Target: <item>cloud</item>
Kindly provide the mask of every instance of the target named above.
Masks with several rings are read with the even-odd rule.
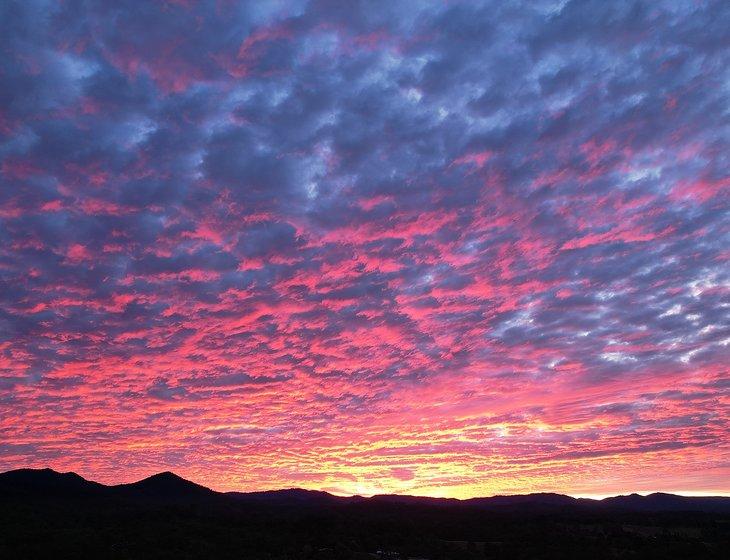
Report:
[[[255,223],[246,229],[239,238],[238,245],[239,250],[245,257],[254,258],[269,257],[275,254],[283,255],[292,254],[297,248],[303,244],[303,240],[298,236],[295,228],[289,223],[267,221]]]
[[[34,0],[0,6],[0,263],[0,398],[8,420],[2,436],[15,446],[0,449],[0,468],[46,463],[114,481],[122,464],[130,479],[155,464],[219,488],[315,485],[356,493],[362,481],[379,479],[382,491],[460,495],[537,490],[607,493],[645,484],[636,470],[664,473],[654,481],[665,490],[725,489],[721,443],[727,437],[726,386],[728,351],[728,138],[721,119],[728,105],[726,32],[730,16],[724,2],[389,2],[153,3],[49,2]]]

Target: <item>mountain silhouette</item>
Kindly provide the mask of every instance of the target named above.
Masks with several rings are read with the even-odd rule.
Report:
[[[132,483],[109,486],[90,481],[72,472],[62,473],[47,469],[21,469],[0,474],[0,558],[224,558],[332,560],[343,559],[412,558],[472,560],[490,558],[629,558],[724,559],[730,543],[730,497],[691,497],[662,494],[618,496],[602,500],[582,499],[550,493],[475,498],[463,500],[402,495],[344,496],[296,488],[255,492],[217,492],[166,471]]]
[[[141,498],[163,500],[173,500],[177,501],[188,500],[210,499],[223,496],[210,489],[187,480],[171,472],[167,471],[150,476],[137,482],[110,487],[114,495],[130,498]]]
[[[185,479],[171,472],[162,472],[133,483],[109,486],[87,480],[73,472],[59,472],[46,468],[44,469],[22,469],[0,473],[0,496],[21,496],[55,498],[81,498],[149,500],[177,502],[223,499],[224,495]]]
[[[646,512],[663,511],[668,512],[695,511],[712,512],[717,513],[730,511],[728,505],[730,498],[714,496],[705,497],[676,495],[667,493],[653,493],[645,496],[634,494],[606,498],[601,502],[606,506],[640,512]]]
[[[573,510],[577,511],[613,509],[636,512],[674,512],[689,511],[719,513],[730,513],[730,497],[695,497],[661,493],[645,495],[634,494],[611,497],[601,500],[579,499],[557,493],[539,493],[470,498],[464,500],[403,495],[377,495],[367,498],[356,496],[341,497],[325,492],[297,488],[251,492],[218,492],[185,479],[169,471],[159,473],[136,482],[109,486],[87,480],[73,472],[62,473],[46,468],[42,469],[21,469],[0,473],[0,495],[38,495],[62,497],[85,497],[92,496],[131,499],[147,499],[176,502],[212,500],[293,507],[314,507],[365,503],[407,506],[432,506],[442,508],[464,508],[486,510]]]
[[[306,507],[325,506],[341,504],[346,502],[364,499],[360,497],[342,497],[334,495],[324,491],[319,491],[296,488],[289,489],[249,492],[229,492],[225,494],[241,503],[260,503],[283,506],[299,506]]]
[[[48,468],[40,469],[30,469],[26,468],[0,473],[0,495],[14,494],[65,497],[77,497],[101,494],[108,488],[101,484],[87,480],[73,472],[58,472]]]

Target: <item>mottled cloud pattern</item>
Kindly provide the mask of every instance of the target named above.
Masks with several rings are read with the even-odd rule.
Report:
[[[349,493],[400,492],[454,496],[547,490],[587,494],[640,490],[729,491],[730,253],[730,5],[726,2],[653,1],[397,2],[179,0],[128,2],[10,0],[0,7],[0,467],[54,466],[108,482],[134,479],[165,468],[221,490],[301,486]]]

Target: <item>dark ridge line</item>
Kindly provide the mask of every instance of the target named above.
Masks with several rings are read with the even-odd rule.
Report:
[[[649,504],[660,500],[673,500],[678,503],[696,501],[730,503],[730,497],[717,495],[710,496],[682,495],[660,492],[643,495],[637,493],[623,494],[601,498],[578,498],[564,494],[548,492],[521,494],[500,494],[489,496],[465,498],[449,498],[399,494],[388,494],[340,496],[323,490],[314,490],[295,487],[244,492],[238,491],[217,491],[186,479],[170,471],[157,473],[134,482],[109,485],[86,479],[73,471],[62,472],[49,468],[19,468],[0,473],[0,483],[21,482],[20,487],[27,487],[32,483],[37,483],[36,488],[53,483],[64,482],[79,489],[107,489],[113,491],[134,490],[156,492],[162,490],[171,494],[177,490],[242,499],[263,500],[279,498],[310,502],[317,499],[343,502],[369,502],[430,505],[472,505],[519,506],[537,502],[550,506],[589,504],[620,505],[628,500]]]

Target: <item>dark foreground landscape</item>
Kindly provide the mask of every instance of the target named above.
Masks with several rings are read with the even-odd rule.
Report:
[[[620,496],[599,501],[573,498],[556,494],[539,494],[472,499],[463,501],[402,496],[338,497],[322,492],[291,490],[251,493],[218,493],[166,472],[132,484],[107,486],[86,480],[73,473],[24,469],[0,474],[0,558],[94,558],[125,559],[152,558],[324,559],[419,558],[424,559],[531,558],[725,558],[730,546],[730,498],[690,498],[666,494]]]

